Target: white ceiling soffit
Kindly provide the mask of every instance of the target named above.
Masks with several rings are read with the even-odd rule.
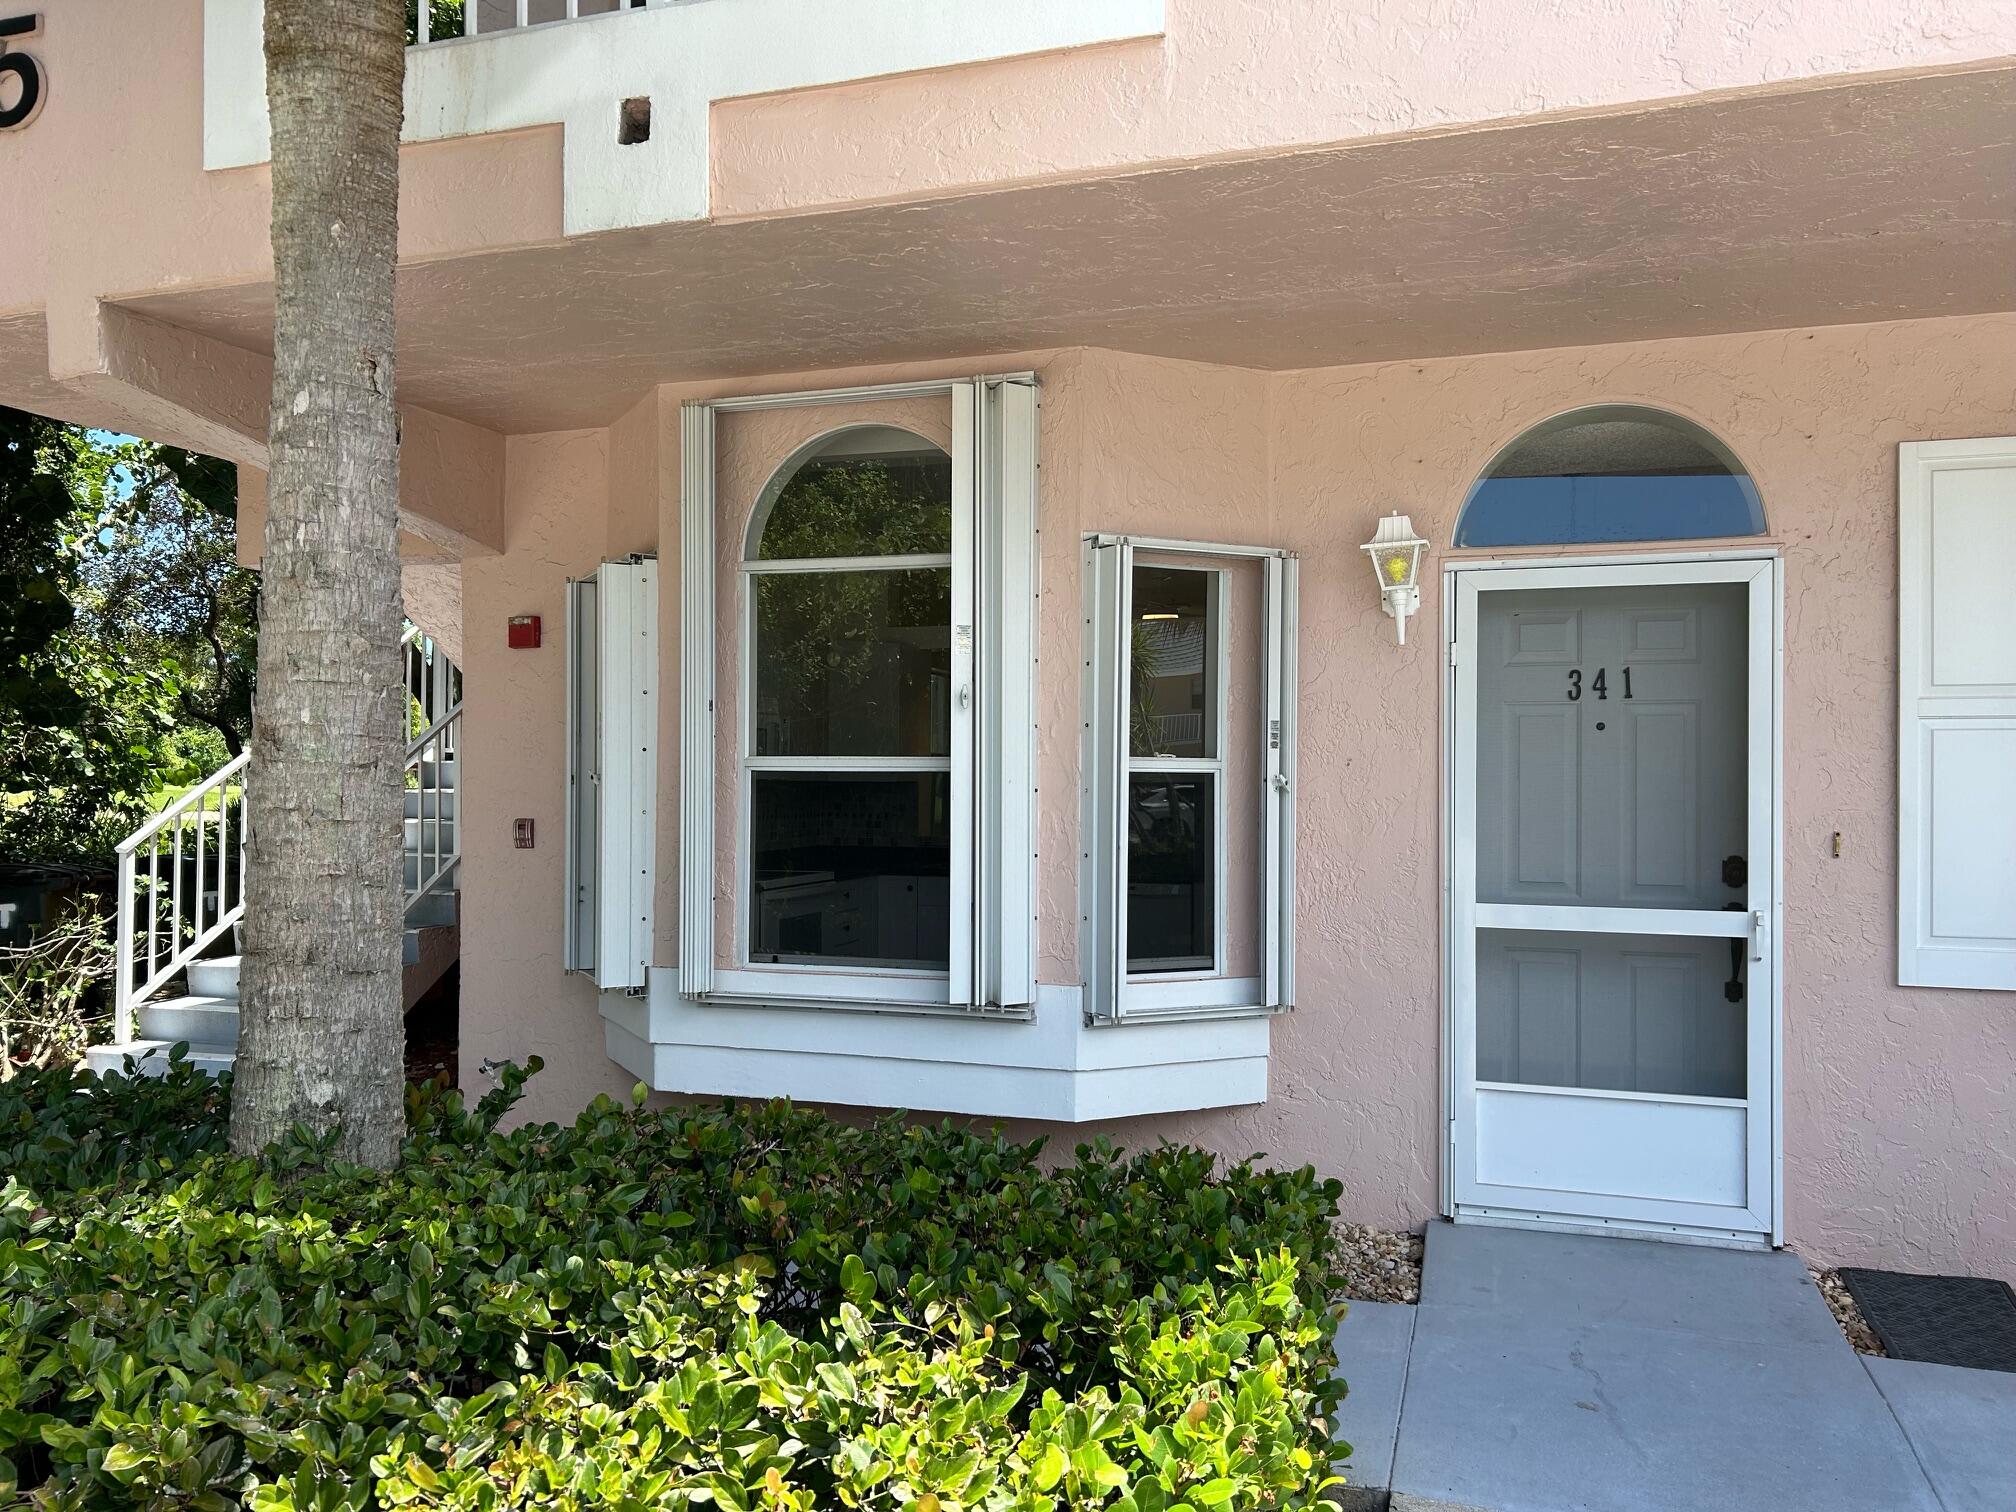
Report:
[[[947,3],[943,0],[688,0],[412,49],[408,54],[404,140],[417,142],[559,124],[564,134],[564,228],[570,234],[700,219],[709,213],[709,115],[715,101],[1162,35],[1164,0],[1015,0],[1011,3]],[[205,164],[210,170],[257,165],[271,157],[262,40],[263,0],[205,0]],[[620,102],[634,96],[653,102],[650,141],[624,146],[616,140]]]

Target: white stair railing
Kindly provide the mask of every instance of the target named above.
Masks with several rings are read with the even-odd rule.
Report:
[[[411,626],[402,639],[405,684],[421,728],[407,746],[404,783],[409,799],[409,832],[406,847],[407,909],[420,899],[443,889],[455,876],[460,856],[460,837],[453,771],[459,749],[462,692],[460,671],[436,643]]]
[[[114,1044],[133,1041],[136,1010],[208,951],[218,938],[244,918],[246,802],[250,751],[232,759],[139,828],[117,846],[118,874]],[[419,733],[408,742],[404,766],[404,789],[418,795],[416,819],[405,850],[407,907],[453,883],[461,856],[454,769],[459,752],[462,672],[435,642],[410,626],[401,640],[403,683],[418,712]]]
[[[115,1044],[131,1042],[134,1011],[244,916],[245,777],[250,752],[241,753],[157,815],[118,846],[118,922],[115,997]]]
[[[460,858],[460,830],[455,795],[458,782],[449,772],[458,747],[462,707],[459,699],[408,744],[405,786],[409,795],[417,793],[416,839],[407,843],[407,857],[418,862],[408,872],[407,903],[409,911],[414,903],[442,888],[453,877]]]

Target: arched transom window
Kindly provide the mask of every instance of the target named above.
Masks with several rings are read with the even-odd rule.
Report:
[[[1647,406],[1605,405],[1571,411],[1537,425],[1503,449],[1473,486],[1459,519],[1455,544],[1463,548],[1734,537],[1761,534],[1766,525],[1759,495],[1747,471],[1724,444],[1701,426]]]
[[[758,500],[743,565],[748,591],[745,776],[750,961],[757,964],[809,964],[945,971],[948,964],[952,658],[952,461],[943,448],[905,429],[856,425],[815,441],[782,467]]]

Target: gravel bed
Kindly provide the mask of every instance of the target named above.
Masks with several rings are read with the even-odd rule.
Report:
[[[1813,1270],[1813,1278],[1848,1342],[1858,1353],[1881,1356],[1887,1353],[1871,1327],[1867,1324],[1846,1285],[1834,1269]]]
[[[1392,1232],[1361,1224],[1342,1223],[1336,1226],[1340,1263],[1346,1277],[1340,1295],[1349,1300],[1414,1304],[1419,1302],[1424,1241],[1421,1235]]]

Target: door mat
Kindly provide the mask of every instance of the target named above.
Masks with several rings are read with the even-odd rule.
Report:
[[[1980,1278],[1919,1275],[1843,1267],[1838,1273],[1891,1357],[1971,1368],[2016,1372],[2016,1294],[2006,1282]]]

